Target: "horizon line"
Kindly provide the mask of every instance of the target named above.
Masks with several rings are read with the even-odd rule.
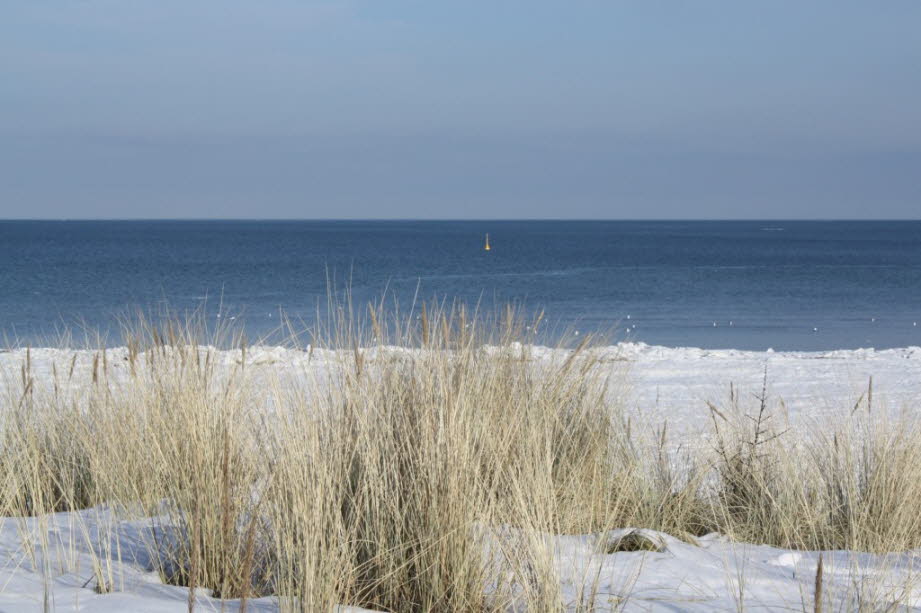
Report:
[[[855,218],[851,217],[755,218],[720,218],[716,217],[686,218],[588,217],[481,218],[385,217],[345,217],[341,218],[329,217],[33,217],[0,217],[0,222],[163,222],[167,221],[178,222],[920,222],[921,218]]]

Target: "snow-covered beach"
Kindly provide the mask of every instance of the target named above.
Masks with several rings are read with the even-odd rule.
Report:
[[[762,352],[661,347],[629,343],[597,349],[599,363],[627,383],[620,393],[628,411],[652,423],[667,421],[682,438],[691,440],[708,420],[708,403],[720,404],[728,398],[730,386],[743,398],[760,394],[767,368],[768,395],[779,400],[790,423],[830,416],[865,403],[871,376],[876,410],[894,413],[917,410],[921,394],[921,348],[843,350],[824,352]],[[623,531],[604,535],[550,536],[563,597],[571,611],[590,598],[598,610],[734,610],[739,606],[754,610],[800,610],[811,607],[819,553],[732,542],[715,534],[694,540],[647,532],[657,551],[624,551],[607,554],[602,544],[622,535]],[[0,611],[29,611],[48,605],[57,611],[186,611],[188,589],[163,585],[150,567],[143,538],[154,528],[143,520],[119,521],[104,507],[25,519],[8,517],[0,525]],[[864,581],[873,598],[921,608],[921,585],[916,586],[916,552],[877,556],[847,552],[823,553],[826,599],[844,609],[852,607],[855,585]],[[217,367],[230,370],[244,364],[252,373],[290,383],[327,367],[341,357],[324,350],[297,350],[278,347],[255,347],[242,351],[201,350],[212,355]],[[36,381],[48,382],[74,371],[73,380],[88,381],[91,370],[102,367],[98,352],[60,349],[19,349],[0,353],[0,386],[14,388],[26,362]],[[117,584],[111,594],[96,594],[90,580],[97,555],[89,554],[91,548],[121,557],[113,566]],[[107,349],[104,362],[114,380],[129,376],[129,349]],[[200,589],[195,600],[200,610],[236,610],[241,603],[210,598]],[[537,363],[566,357],[564,349],[520,348]],[[364,351],[367,362],[410,350],[386,347]],[[274,610],[278,603],[266,597],[247,602],[249,610]],[[42,554],[32,558],[25,542],[39,543]],[[587,577],[591,578],[592,594],[584,592]]]
[[[708,420],[708,402],[721,405],[729,398],[731,385],[745,403],[761,393],[766,373],[769,397],[782,403],[790,418],[816,419],[849,409],[865,397],[872,376],[874,404],[893,415],[903,410],[918,410],[917,402],[921,397],[921,346],[877,350],[872,348],[810,352],[753,351],[652,346],[641,343],[622,343],[593,350],[617,377],[613,385],[626,387],[617,391],[627,410],[653,423],[666,420],[680,432],[695,433],[695,425]],[[218,350],[202,347],[201,352],[209,351],[217,365],[227,371],[244,363],[257,376],[274,377],[291,383],[322,372],[341,358],[330,351],[256,346],[245,350]],[[37,381],[51,382],[53,369],[62,376],[73,368],[78,373],[90,373],[100,351],[47,348],[28,349],[28,360]],[[27,356],[27,349],[0,352],[0,395],[8,381],[17,379]],[[106,363],[117,378],[129,374],[128,348],[118,347],[106,350]],[[568,350],[537,346],[525,349],[535,363],[564,359]],[[369,364],[381,356],[409,351],[398,346],[362,350]],[[89,379],[78,376],[74,379],[85,382]]]
[[[812,611],[819,552],[786,550],[731,541],[713,534],[691,543],[651,531],[641,531],[660,551],[640,551],[606,554],[603,546],[633,530],[620,530],[605,534],[553,537],[554,563],[561,580],[561,591],[567,611],[582,611],[591,603],[595,611]],[[117,536],[111,536],[113,552],[118,546],[122,561],[112,563],[115,580],[114,591],[101,595],[94,590],[93,567],[96,557],[89,554],[82,531],[86,530],[99,550],[110,533],[97,527],[111,520],[111,512],[105,508],[33,518],[4,518],[0,527],[0,555],[5,563],[0,570],[0,610],[10,613],[30,613],[37,610],[72,611],[170,613],[188,610],[188,588],[165,585],[150,568],[144,538],[150,538],[150,522],[136,521],[119,522]],[[902,611],[921,610],[921,584],[918,580],[921,552],[880,555],[838,551],[822,552],[825,598],[831,611],[850,611],[874,601],[884,611],[887,603],[899,603]],[[200,589],[195,598],[196,611],[241,611],[240,600],[216,600]],[[25,534],[36,539],[44,535],[49,553],[31,558],[21,545]],[[247,611],[278,611],[276,599],[265,597],[247,601]],[[343,605],[335,613],[359,613],[367,610]]]

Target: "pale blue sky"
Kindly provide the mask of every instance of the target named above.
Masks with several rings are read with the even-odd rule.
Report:
[[[429,0],[346,2],[199,0],[6,0],[0,9],[0,218],[156,217],[416,218],[919,218],[921,208],[921,2],[777,1],[471,1],[448,3]]]

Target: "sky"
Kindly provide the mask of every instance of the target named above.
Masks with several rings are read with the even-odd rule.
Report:
[[[606,219],[835,218],[920,218],[921,203],[921,1],[861,2],[842,0],[743,2],[738,0],[553,2],[501,0],[452,2],[386,0],[318,2],[303,0],[0,0],[0,218],[602,218]]]

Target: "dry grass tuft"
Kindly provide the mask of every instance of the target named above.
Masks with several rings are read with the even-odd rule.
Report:
[[[491,318],[437,302],[403,317],[376,304],[360,315],[346,302],[331,302],[307,352],[310,368],[284,380],[249,363],[246,340],[225,327],[210,335],[200,318],[157,325],[143,318],[124,330],[128,352],[96,351],[92,358],[73,359],[36,379],[29,352],[17,377],[8,373],[0,412],[0,516],[29,516],[108,503],[127,516],[156,517],[149,546],[155,566],[166,581],[190,587],[190,609],[200,588],[231,599],[274,594],[286,610],[329,611],[337,602],[390,611],[499,611],[515,606],[556,612],[562,605],[550,534],[587,533],[637,525],[685,537],[717,531],[742,540],[795,548],[891,551],[921,547],[921,437],[910,421],[890,423],[858,411],[834,428],[793,434],[780,423],[766,386],[754,406],[747,407],[733,394],[728,407],[712,407],[714,448],[674,452],[666,424],[649,429],[633,423],[610,398],[620,381],[609,363],[600,365],[590,337],[559,359],[532,360],[531,347],[539,323],[509,309]],[[624,537],[610,551],[655,550],[641,538]],[[214,346],[234,347],[237,358],[228,365]],[[96,584],[109,590],[112,578],[99,569]]]

